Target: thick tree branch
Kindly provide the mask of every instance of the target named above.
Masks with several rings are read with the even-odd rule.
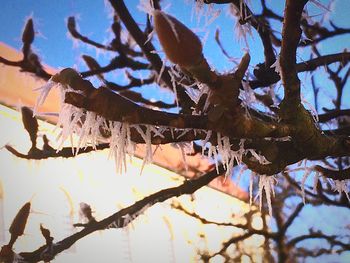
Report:
[[[289,100],[294,99],[300,102],[300,80],[298,79],[296,65],[296,52],[299,42],[301,35],[300,22],[301,16],[304,6],[307,2],[307,0],[287,0],[285,9],[282,34],[282,42],[280,56],[281,75],[283,84],[285,92],[285,99]]]

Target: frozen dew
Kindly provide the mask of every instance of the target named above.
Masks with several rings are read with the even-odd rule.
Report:
[[[153,29],[148,35],[146,40],[144,44],[145,45],[152,40],[153,36],[154,36],[155,32]]]
[[[116,164],[116,168],[117,172],[121,173],[127,170],[126,164],[126,158],[127,154],[134,154],[135,145],[130,138],[130,127],[128,123],[116,122],[109,121],[108,125],[110,129],[111,136],[110,137],[110,155],[114,155],[115,162]]]
[[[319,8],[327,12],[331,12],[331,10],[329,6],[328,7],[322,4],[320,1],[316,0],[310,0],[311,4],[312,3]]]
[[[206,145],[209,141],[210,138],[212,134],[212,131],[210,130],[208,131],[206,131],[206,136],[204,140],[202,142],[202,155],[204,156],[205,149]]]
[[[305,183],[310,174],[311,174],[312,170],[310,168],[306,168],[305,171],[305,172],[302,178],[301,183],[301,193],[303,201],[304,205],[305,203]]]
[[[243,99],[245,105],[250,105],[256,102],[257,102],[254,92],[251,88],[248,81],[242,81],[241,84],[242,82],[243,91],[245,92],[241,92],[241,94],[243,93],[242,99]]]
[[[266,156],[263,156],[257,153],[256,150],[252,149],[247,149],[246,148],[245,153],[251,153],[251,155],[260,163],[258,164],[266,165],[272,163],[268,161],[265,157]]]
[[[350,202],[350,198],[349,194],[350,188],[350,180],[332,180],[333,182],[332,189],[340,194],[344,193],[346,196],[349,202]]]
[[[146,145],[146,155],[144,156],[141,172],[141,174],[145,165],[151,163],[153,158],[152,145],[151,138],[152,140],[152,133],[151,135],[152,126],[150,125],[143,125],[146,127],[145,131],[142,129],[140,125],[133,125],[133,126],[143,139]]]
[[[313,118],[314,122],[318,123],[319,122],[319,118],[318,113],[315,107],[302,96],[301,97],[301,102],[306,105],[307,105],[310,110],[311,114]]]
[[[244,41],[246,47],[249,47],[248,40],[247,41],[248,36],[252,37],[253,36],[251,28],[249,24],[244,24],[242,25],[237,19],[235,26],[235,32],[236,36],[239,41]]]
[[[238,175],[236,180],[236,184],[239,185],[240,183],[241,178],[243,174],[248,168],[247,166],[245,166],[241,167],[241,168]]]
[[[179,104],[177,90],[177,79],[176,81],[178,74],[175,69],[171,67],[169,71],[168,72],[170,76],[171,80],[171,82],[174,94],[177,107],[179,107]],[[162,69],[164,65],[165,68],[165,65],[166,61],[164,62],[163,63]],[[161,74],[160,75],[161,77]]]
[[[261,211],[263,195],[263,190],[265,193],[266,199],[268,207],[269,214],[272,218],[272,211],[271,194],[274,198],[275,194],[274,188],[277,179],[273,176],[261,175],[259,177],[259,183],[258,192],[256,198],[259,197],[259,203],[260,211]]]
[[[253,190],[254,176],[256,175],[253,171],[250,175],[249,182],[249,204],[251,207],[253,200]]]
[[[316,171],[316,172],[313,179],[314,179],[313,185],[313,189],[314,193],[317,193],[317,188],[320,176],[320,172]]]
[[[144,13],[152,15],[153,11],[155,10],[154,7],[153,1],[147,0],[140,0],[140,1],[137,7],[140,11],[144,12]]]
[[[43,105],[48,95],[52,88],[59,84],[55,82],[54,82],[50,79],[47,83],[40,87],[33,90],[40,92],[35,104],[34,110],[33,112],[34,116],[38,114],[38,108]]]
[[[185,170],[187,173],[189,168],[186,160],[186,155],[192,152],[193,147],[192,143],[186,142],[178,142],[173,144],[171,144],[180,150],[181,155],[183,164],[184,164]]]
[[[15,263],[21,263],[25,262],[23,257],[16,253],[13,253],[13,257],[12,262]]]
[[[276,61],[269,67],[273,69],[274,67],[275,72],[281,76],[281,69],[280,60],[280,56],[277,56]]]
[[[81,119],[84,115],[84,110],[81,109],[69,104],[63,104],[59,113],[58,124],[57,122],[56,128],[62,128],[57,138],[60,142],[59,146],[58,147],[58,151],[62,149],[63,147],[64,142],[69,138],[70,138],[72,150],[74,151],[74,146],[73,137],[72,137],[74,133],[80,130],[81,124]]]
[[[234,29],[236,36],[239,41],[243,40],[247,48],[248,47],[249,47],[247,38],[248,34],[251,38],[253,36],[252,34],[252,30],[250,24],[248,23],[241,24],[241,20],[245,19],[246,20],[250,18],[247,13],[247,9],[244,7],[246,6],[245,1],[241,0],[240,1],[240,7],[238,8],[234,5],[230,5],[229,13],[236,19],[236,23]]]

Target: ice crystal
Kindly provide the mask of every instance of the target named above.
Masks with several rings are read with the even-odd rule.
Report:
[[[230,5],[230,14],[236,18],[235,30],[236,36],[239,41],[244,40],[246,46],[248,47],[247,35],[253,36],[252,33],[251,26],[248,22],[243,24],[241,23],[243,19],[246,20],[250,18],[248,15],[245,2],[246,1],[240,0],[240,7],[238,8],[234,5]]]
[[[304,169],[306,170],[301,181],[301,192],[304,205],[305,203],[305,183],[310,174],[312,170],[309,168]]]
[[[240,92],[240,98],[242,102],[242,104],[246,111],[246,113],[250,118],[250,114],[248,110],[250,106],[251,108],[253,104],[257,102],[257,100],[254,92],[251,88],[249,84],[248,80],[240,82],[242,83],[243,91]]]
[[[121,216],[121,218],[119,218],[108,226],[107,228],[116,228],[125,227],[136,218],[140,215],[142,214],[150,207],[155,203],[158,201],[155,201],[152,203],[147,204],[138,211],[132,214],[127,213],[127,214]]]
[[[276,60],[270,67],[270,68],[274,68],[275,72],[281,76],[281,69],[280,62],[280,58],[279,55],[276,59]]]
[[[322,9],[327,12],[331,12],[330,6],[326,7],[328,6],[323,5],[320,1],[316,0],[310,0],[311,4],[312,3],[319,8]]]
[[[317,123],[319,122],[319,119],[317,111],[315,107],[302,96],[301,97],[301,102],[308,106],[309,108],[314,121]]]
[[[16,253],[13,253],[13,258],[12,262],[15,263],[21,263],[25,262],[23,257]]]
[[[249,46],[247,38],[248,35],[252,37],[252,32],[250,24],[244,24],[242,25],[237,19],[235,26],[235,33],[238,40],[241,41],[243,40],[247,48]]]
[[[274,176],[260,175],[259,178],[259,182],[258,193],[256,197],[256,198],[259,197],[259,204],[260,210],[261,212],[263,193],[264,190],[265,194],[268,207],[269,214],[272,218],[272,211],[271,196],[271,192],[273,197],[275,196],[275,194],[274,187],[276,183],[276,179]]]
[[[250,175],[249,184],[249,204],[251,207],[253,200],[253,185],[255,173],[253,171]]]
[[[187,142],[176,142],[178,143],[174,143],[173,145],[180,150],[181,155],[182,159],[182,161],[185,167],[185,171],[188,172],[188,165],[186,159],[186,155],[190,153],[191,153],[193,148],[191,143]]]
[[[148,14],[152,14],[154,10],[154,6],[153,1],[147,0],[140,0],[139,4],[138,4],[137,8],[141,11]]]
[[[72,150],[74,150],[73,133],[77,132],[80,130],[81,124],[81,119],[84,115],[84,110],[69,104],[63,104],[59,113],[58,123],[57,123],[56,127],[61,127],[62,129],[57,139],[61,142],[60,143],[57,150],[61,150],[63,147],[64,142],[69,138],[70,138]]]
[[[143,139],[146,145],[146,154],[144,158],[143,157],[143,162],[142,166],[141,171],[142,172],[145,165],[152,162],[152,158],[153,156],[151,140],[152,136],[151,135],[151,131],[153,127],[150,125],[145,125],[146,129],[144,133],[143,129],[139,126],[141,125],[133,125],[133,126]]]
[[[39,91],[40,93],[36,101],[33,113],[35,117],[36,114],[37,116],[38,110],[38,108],[43,105],[48,95],[52,88],[59,84],[55,83],[57,82],[54,82],[50,79],[47,83],[40,87],[36,89],[33,90],[35,91]]]
[[[320,172],[317,171],[314,176],[313,190],[316,194],[317,192],[317,188],[320,176]]]
[[[178,74],[172,67],[170,71],[168,71],[168,72],[170,76],[173,90],[174,94],[177,107],[179,107],[178,95],[177,92],[177,79],[176,81]],[[165,62],[163,62],[164,67],[165,66]]]
[[[128,123],[115,122],[109,121],[110,133],[111,133],[110,140],[110,155],[113,154],[115,159],[116,167],[117,172],[121,173],[123,170],[126,171],[126,155],[129,153],[133,154],[135,148],[135,144],[131,142],[130,135],[130,128]]]
[[[339,193],[340,194],[344,193],[346,196],[349,202],[350,202],[349,190],[350,186],[350,180],[333,180],[333,187],[332,185],[333,190]]]
[[[205,149],[206,145],[208,142],[212,134],[212,131],[210,130],[206,132],[206,136],[204,140],[202,142],[202,155],[204,156]]]

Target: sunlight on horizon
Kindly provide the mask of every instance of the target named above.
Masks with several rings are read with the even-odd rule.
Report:
[[[154,192],[181,184],[185,179],[173,172],[152,164],[146,165],[141,176],[142,159],[134,158],[128,165],[126,174],[116,175],[113,158],[108,159],[108,150],[87,154],[83,154],[71,159],[55,158],[37,161],[27,161],[11,155],[5,148],[0,153],[0,163],[4,170],[0,178],[3,191],[0,206],[0,233],[1,243],[7,243],[9,239],[8,229],[15,215],[25,202],[31,201],[32,205],[31,213],[25,231],[25,235],[19,238],[14,247],[16,252],[33,250],[44,244],[44,239],[40,233],[39,227],[40,223],[50,230],[55,243],[78,230],[72,227],[73,223],[81,222],[79,215],[79,204],[82,202],[90,204],[97,220],[102,219],[117,211]],[[219,250],[223,241],[229,239],[233,233],[242,233],[238,228],[228,232],[224,227],[202,224],[170,206],[172,200],[154,205],[125,228],[99,231],[80,240],[67,251],[57,256],[54,262],[68,262],[69,260],[89,262],[105,262],[109,260],[128,262],[144,262],[144,259],[162,262],[186,262],[195,260],[198,248],[214,253]],[[195,208],[197,213],[212,220],[227,221],[234,215],[239,223],[240,217],[250,208],[243,202],[205,186],[195,194],[194,203],[189,195],[176,199],[185,207],[190,209]],[[1,146],[9,143],[21,152],[26,152],[30,147],[29,138],[23,127],[20,113],[0,105],[0,126],[6,127],[6,133],[0,140]],[[40,121],[39,133],[46,132],[54,145],[53,126]],[[246,241],[246,246],[255,249],[261,245],[264,240],[260,236]],[[254,220],[255,227],[260,228],[262,223],[258,220]],[[216,256],[213,262],[221,262],[222,258]],[[205,238],[201,238],[199,234],[204,234]],[[260,248],[256,253],[261,253]]]

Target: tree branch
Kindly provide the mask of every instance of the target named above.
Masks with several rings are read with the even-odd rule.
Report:
[[[138,201],[132,205],[119,211],[108,217],[100,221],[98,221],[94,224],[90,224],[80,231],[56,243],[50,248],[46,245],[43,246],[32,252],[23,252],[18,254],[23,258],[24,262],[38,262],[42,260],[42,254],[46,251],[51,251],[51,255],[53,259],[58,254],[67,249],[80,239],[96,231],[103,230],[109,227],[115,227],[122,228],[126,226],[139,215],[145,211],[148,208],[159,202],[163,202],[173,197],[177,197],[186,194],[191,194],[207,184],[224,172],[224,171],[221,165],[219,169],[219,174],[214,170],[195,179],[186,181],[179,186],[162,190],[142,199],[143,200]]]

